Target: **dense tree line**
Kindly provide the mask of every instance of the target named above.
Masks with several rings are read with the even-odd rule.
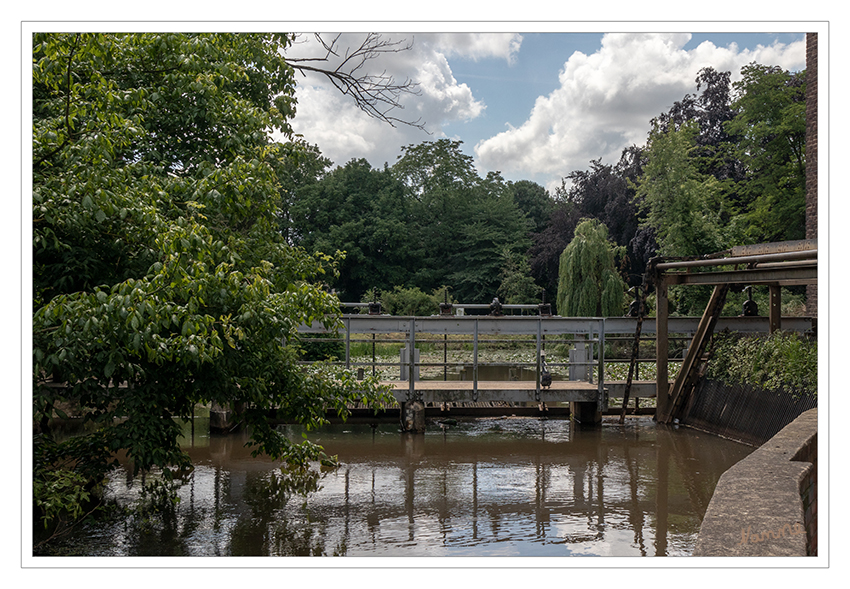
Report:
[[[567,293],[558,294],[563,252],[576,236],[576,229],[584,219],[594,219],[605,227],[615,258],[614,264],[626,286],[640,285],[648,260],[653,256],[688,257],[717,252],[739,244],[799,239],[804,237],[805,75],[751,63],[742,69],[742,80],[733,84],[730,73],[704,67],[695,79],[697,94],[689,94],[651,121],[647,145],[627,147],[616,164],[593,160],[587,169],[570,172],[553,195],[532,181],[505,182],[499,174],[477,175],[470,157],[462,154],[459,142],[444,139],[406,147],[397,162],[378,171],[363,160],[353,161],[294,191],[292,238],[310,251],[346,251],[339,278],[330,282],[343,298],[359,301],[367,290],[389,291],[396,287],[416,288],[426,293],[447,285],[458,301],[481,303],[501,295],[503,302],[564,301]],[[695,288],[696,295],[676,297],[682,313],[696,313],[705,295]]]

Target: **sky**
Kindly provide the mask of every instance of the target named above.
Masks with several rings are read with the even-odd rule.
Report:
[[[296,95],[298,102],[293,127],[307,142],[314,144],[336,165],[364,157],[375,169],[396,162],[403,146],[445,138],[462,141],[462,150],[473,158],[480,174],[498,170],[508,181],[531,180],[553,191],[570,172],[587,169],[592,159],[615,165],[625,147],[645,144],[651,119],[668,110],[674,102],[697,92],[695,81],[699,69],[708,66],[731,72],[733,82],[739,79],[741,67],[752,62],[798,71],[805,68],[805,32],[650,33],[625,31],[608,33],[509,32],[383,33],[383,39],[411,43],[409,50],[386,54],[366,64],[370,72],[391,74],[399,81],[409,79],[419,84],[419,95],[402,96],[403,110],[394,111],[394,116],[424,124],[424,130],[401,124],[394,127],[369,117],[318,75],[298,76]],[[288,51],[291,56],[317,55],[321,52],[312,34],[306,34]],[[365,34],[345,33],[339,39],[340,46],[360,44]]]

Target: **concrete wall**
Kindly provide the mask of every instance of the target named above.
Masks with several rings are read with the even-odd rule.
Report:
[[[801,415],[749,456],[725,472],[719,480],[702,523],[693,556],[804,556],[817,554],[817,409],[811,409]]]

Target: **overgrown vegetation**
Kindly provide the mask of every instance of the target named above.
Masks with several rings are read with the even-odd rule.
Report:
[[[32,35],[33,157],[33,360],[34,502],[38,515],[58,525],[79,517],[113,463],[108,457],[125,452],[134,472],[154,472],[166,480],[191,464],[179,445],[180,422],[189,419],[196,403],[247,407],[242,417],[250,429],[255,450],[289,464],[326,458],[321,448],[306,441],[294,444],[268,425],[263,413],[273,408],[310,428],[325,424],[325,411],[360,401],[378,408],[389,396],[371,379],[357,381],[348,373],[321,364],[307,371],[298,365],[297,326],[318,321],[331,330],[339,327],[339,301],[321,284],[335,274],[342,256],[308,252],[287,242],[280,223],[295,168],[311,154],[292,137],[295,73],[283,54],[292,37],[284,34],[65,34],[39,33]],[[96,426],[72,440],[56,441],[49,426],[70,403],[78,407],[85,423]],[[273,130],[286,139],[275,142]]]
[[[427,316],[439,314],[439,304],[445,302],[452,303],[457,302],[449,293],[447,287],[443,286],[435,289],[429,294],[416,287],[407,287],[397,286],[390,290],[382,291],[370,288],[363,296],[361,302],[381,302],[381,313],[402,316]],[[363,309],[362,313],[368,312]]]
[[[817,376],[817,340],[798,333],[778,331],[768,336],[756,336],[733,333],[718,334],[714,339],[712,356],[706,376],[731,384],[747,384],[770,390],[785,390],[797,395],[817,395],[818,380]]]

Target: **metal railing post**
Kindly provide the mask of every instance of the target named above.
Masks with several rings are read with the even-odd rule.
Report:
[[[408,376],[409,380],[409,397],[411,400],[415,399],[415,322],[415,318],[411,316],[409,324],[410,333],[409,336],[409,356],[408,360],[409,364],[409,372]]]
[[[541,351],[542,329],[542,319],[538,316],[537,326],[536,349],[536,401],[540,402],[541,392]]]
[[[345,341],[345,365],[347,370],[350,369],[350,321],[349,317],[344,319],[344,324],[346,332]]]
[[[476,317],[474,321],[473,348],[473,401],[476,402],[478,397],[478,341],[479,321]]]
[[[599,321],[599,334],[597,339],[599,347],[598,372],[598,408],[601,412],[605,409],[604,396],[604,356],[605,334],[605,318],[601,318]]]

